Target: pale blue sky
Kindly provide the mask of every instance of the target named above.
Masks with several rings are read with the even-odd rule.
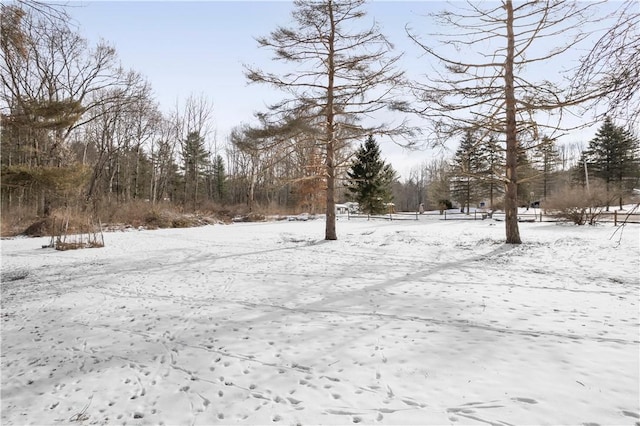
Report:
[[[231,128],[243,122],[251,122],[255,111],[263,111],[266,104],[282,99],[281,93],[263,85],[248,85],[243,72],[243,64],[255,65],[266,70],[274,70],[271,51],[258,48],[254,37],[266,36],[279,25],[287,25],[290,21],[291,1],[209,1],[188,2],[180,1],[142,2],[120,1],[72,2],[68,10],[81,34],[95,44],[102,37],[115,47],[123,66],[138,71],[150,81],[162,110],[171,111],[178,101],[182,102],[191,94],[203,94],[214,104],[214,124],[219,142],[224,142]],[[418,59],[422,52],[406,37],[405,24],[420,27],[428,24],[427,13],[441,8],[442,2],[420,1],[400,2],[380,1],[367,4],[369,22],[378,21],[383,32],[396,46],[398,53],[405,51],[405,63],[412,63],[412,74],[419,75],[419,67],[428,65]],[[381,141],[386,157],[405,175],[410,164],[417,164],[429,157],[426,153],[416,160],[416,153],[409,153],[387,141]]]
[[[102,38],[114,45],[123,66],[138,71],[149,80],[163,111],[171,111],[178,101],[183,102],[190,94],[203,95],[214,104],[214,124],[219,142],[224,142],[231,128],[243,122],[251,122],[253,112],[264,110],[266,104],[281,99],[282,93],[262,85],[248,85],[243,73],[243,64],[255,65],[268,71],[276,69],[270,51],[258,48],[254,37],[266,36],[279,25],[287,25],[290,21],[291,1],[144,1],[88,2],[70,2],[69,12],[77,25],[79,32],[93,43]],[[366,19],[379,22],[384,34],[396,45],[398,52],[405,51],[403,65],[414,78],[429,71],[429,65],[418,47],[406,37],[406,24],[424,36],[435,29],[427,13],[443,9],[447,3],[436,1],[374,1],[367,5],[368,15]],[[386,141],[381,141],[384,156],[406,177],[409,168],[431,158],[432,152],[407,152]]]

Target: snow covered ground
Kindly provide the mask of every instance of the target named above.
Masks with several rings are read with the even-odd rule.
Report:
[[[201,228],[105,233],[106,247],[62,252],[41,248],[49,239],[2,240],[2,424],[163,424],[167,425],[242,424],[571,424],[632,425],[640,423],[639,367],[640,225],[628,225],[622,233],[609,224],[595,227],[540,223],[520,223],[524,245],[505,246],[503,221],[443,221],[422,215],[419,221],[339,220],[337,242],[323,242],[324,221],[220,224]]]

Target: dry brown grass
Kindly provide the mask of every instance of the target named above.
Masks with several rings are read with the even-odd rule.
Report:
[[[29,208],[19,207],[8,211],[3,208],[0,218],[0,236],[5,237],[15,236],[23,232],[30,225],[38,221],[38,216]]]
[[[106,201],[96,202],[91,208],[82,209],[78,208],[54,209],[50,217],[46,218],[39,217],[33,214],[33,209],[13,209],[9,212],[3,210],[1,223],[2,227],[1,232],[2,237],[10,237],[18,235],[39,236],[48,236],[55,235],[59,230],[53,229],[63,223],[67,234],[86,232],[87,224],[102,225],[105,230],[115,230],[129,227],[149,229],[170,228],[181,228],[199,226],[215,223],[229,223],[241,208],[233,207],[221,208],[212,204],[207,210],[195,212],[184,212],[180,207],[167,203],[154,204],[142,201],[134,201],[126,203],[118,203]]]
[[[275,205],[265,206],[257,206],[251,214],[246,205],[222,205],[212,202],[202,203],[196,212],[186,211],[181,207],[168,203],[152,203],[145,201],[133,201],[121,203],[106,199],[93,202],[90,206],[78,203],[73,207],[54,209],[50,217],[46,218],[36,216],[34,208],[13,208],[10,212],[3,208],[1,219],[1,237],[10,237],[18,235],[39,236],[49,236],[58,234],[60,224],[64,223],[67,234],[86,232],[87,224],[101,225],[105,231],[133,228],[155,229],[164,228],[184,228],[216,223],[231,223],[234,218],[244,217],[248,220],[264,220],[266,216],[277,214],[286,215],[292,212],[275,209]]]

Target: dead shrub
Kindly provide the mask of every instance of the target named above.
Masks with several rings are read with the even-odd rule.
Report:
[[[37,219],[28,225],[20,234],[25,236],[36,237],[52,236],[60,234],[60,228],[64,223],[65,232],[69,234],[87,232],[87,223],[100,222],[100,220],[95,218],[88,212],[83,212],[77,209],[55,209],[50,217],[42,218]]]
[[[53,218],[44,218],[36,221],[28,226],[22,233],[22,235],[33,237],[38,237],[51,236],[53,231]]]
[[[167,213],[157,210],[153,209],[146,212],[143,219],[143,223],[147,228],[154,229],[163,228],[167,228],[172,226],[172,220]],[[132,224],[132,217],[129,217],[129,220],[125,222],[136,226],[135,221],[135,217]]]
[[[246,213],[246,206],[232,206],[215,210],[199,211],[195,213],[185,213],[180,207],[167,202],[158,203],[154,204],[143,200],[133,200],[129,202],[119,202],[107,199],[94,200],[89,204],[79,204],[62,209],[54,209],[48,218],[39,217],[33,213],[33,208],[26,208],[22,209],[15,207],[8,209],[4,205],[2,211],[2,237],[12,237],[18,235],[25,235],[35,237],[51,236],[56,234],[53,225],[54,220],[64,220],[68,234],[81,232],[84,225],[89,221],[95,221],[103,224],[105,230],[121,230],[127,228],[144,228],[148,229],[193,227],[219,223],[229,223],[238,211]],[[208,207],[214,209],[219,207],[212,203]],[[264,220],[259,217],[254,216],[251,220]]]
[[[54,248],[61,251],[88,248],[104,247],[104,238],[102,232],[100,221],[95,222],[92,218],[87,219],[84,223],[77,222],[78,218],[74,216],[75,223],[72,229],[71,222],[71,215],[61,219],[56,217],[52,217],[40,222],[46,222],[46,234],[51,236],[50,243],[41,247],[46,248]],[[31,228],[36,229],[33,225]]]
[[[598,219],[604,210],[611,202],[615,195],[608,195],[605,187],[600,182],[595,182],[588,188],[580,186],[567,186],[561,189],[545,200],[544,205],[547,215],[554,217],[571,221],[576,225],[593,224],[597,223]]]
[[[8,206],[3,203],[0,218],[1,216],[1,228],[0,235],[3,237],[13,237],[22,234],[26,235],[25,230],[31,225],[42,220],[35,213],[33,208],[24,206]]]
[[[181,216],[179,217],[173,218],[171,222],[171,227],[176,228],[185,228],[197,226],[201,225],[200,221],[199,221],[195,218],[185,216]]]

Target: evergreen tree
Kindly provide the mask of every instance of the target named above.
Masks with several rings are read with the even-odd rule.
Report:
[[[538,195],[542,197],[542,199],[546,199],[549,194],[552,183],[552,178],[555,171],[560,162],[560,156],[556,145],[556,141],[546,136],[544,136],[539,144],[534,147],[532,152],[533,156],[533,163],[540,176],[536,181],[535,187]]]
[[[392,196],[392,184],[396,177],[395,172],[390,165],[385,163],[380,157],[380,149],[378,144],[370,134],[364,144],[360,146],[355,155],[355,158],[350,168],[347,172],[348,180],[347,189],[352,194],[355,201],[359,203],[360,209],[367,214],[377,214],[386,212],[385,203],[391,202]]]
[[[221,155],[217,155],[214,160],[213,165],[213,198],[221,202],[225,201],[226,195],[226,177],[225,166],[224,161]]]
[[[205,147],[204,140],[198,132],[190,132],[183,142],[182,150],[184,177],[184,188],[185,204],[192,200],[194,211],[197,206],[198,196],[201,189],[200,183],[207,165],[209,155]]]
[[[518,165],[516,169],[519,177],[518,180],[516,197],[518,206],[523,207],[528,207],[532,201],[532,196],[535,196],[534,182],[540,174],[536,169],[532,160],[531,148],[526,147],[522,144],[518,142],[517,153],[517,159]]]
[[[465,136],[460,143],[455,155],[453,162],[452,196],[454,200],[460,203],[462,211],[468,214],[471,203],[478,201],[483,197],[482,178],[483,173],[487,170],[486,162],[479,142],[471,132],[467,132]]]
[[[581,163],[586,164],[589,175],[603,180],[608,194],[616,190],[620,191],[619,202],[622,209],[622,195],[625,189],[629,189],[636,185],[640,175],[639,150],[639,143],[637,138],[623,128],[616,125],[607,117],[584,153]]]
[[[504,174],[504,150],[499,144],[496,138],[492,136],[487,139],[483,140],[481,144],[481,151],[484,161],[484,169],[482,173],[482,181],[481,186],[483,189],[483,195],[489,197],[489,207],[493,212],[496,197],[500,194],[504,192],[504,182],[503,178]]]

